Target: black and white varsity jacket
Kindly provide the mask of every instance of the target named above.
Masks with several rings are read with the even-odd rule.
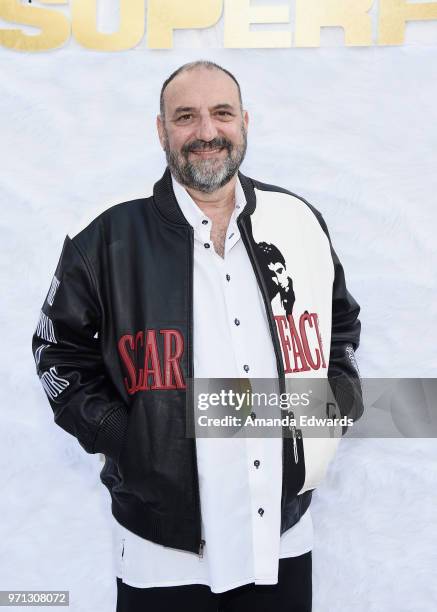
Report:
[[[152,196],[118,204],[107,209],[74,237],[67,236],[32,339],[32,348],[38,374],[54,414],[55,423],[74,436],[88,453],[104,453],[106,460],[99,477],[111,493],[113,515],[124,527],[144,538],[166,546],[201,553],[203,547],[195,439],[186,435],[187,379],[193,376],[193,230],[184,217],[175,199],[169,168],[155,185]],[[354,355],[360,339],[359,306],[347,290],[343,268],[333,248],[323,216],[304,199],[281,188],[259,182],[238,173],[247,202],[237,222],[263,297],[277,362],[278,378],[282,386],[289,377],[308,376],[328,377],[342,415],[357,420],[363,412],[360,379]],[[336,444],[304,439],[297,430],[292,437],[283,437],[283,470],[281,516],[281,534],[294,525],[308,508],[313,490],[318,486],[335,451]]]

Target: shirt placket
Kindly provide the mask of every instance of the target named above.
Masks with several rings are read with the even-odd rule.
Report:
[[[236,374],[239,378],[247,377],[250,371],[250,356],[247,352],[245,338],[246,334],[251,333],[251,330],[247,329],[247,323],[244,316],[244,296],[239,295],[239,286],[236,282],[237,274],[234,265],[233,250],[241,239],[239,231],[236,222],[235,210],[227,231],[225,246],[225,257],[222,258],[216,254],[215,263],[219,268],[229,325],[232,338],[233,350],[237,367]]]
[[[269,454],[266,450],[266,445],[271,444],[274,448],[278,441],[246,437],[246,457],[250,497],[249,502],[252,531],[254,576],[256,582],[270,579],[277,571],[277,565],[276,561],[279,550],[279,535],[274,527],[278,524],[278,512],[279,502],[275,496],[275,491],[280,485],[278,481],[278,475],[274,474],[275,462],[268,466]],[[236,221],[236,215],[233,215],[227,233],[224,259],[219,258],[223,272],[221,276],[224,283],[224,292],[229,323],[233,325],[232,334],[235,357],[240,378],[248,378],[251,373],[251,360],[245,349],[248,345],[246,337],[255,331],[248,328],[242,309],[244,302],[244,296],[239,295],[237,286],[232,282],[236,277],[233,273],[233,250],[240,239],[240,235]],[[249,416],[256,418],[256,414],[253,409]],[[253,375],[258,375],[254,370]]]

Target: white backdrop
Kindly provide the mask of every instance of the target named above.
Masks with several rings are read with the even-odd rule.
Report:
[[[362,306],[362,344],[357,354],[362,376],[432,377],[436,375],[436,223],[437,73],[435,59],[437,47],[428,43],[391,48],[344,48],[333,45],[318,49],[226,50],[207,48],[199,33],[191,33],[191,49],[185,48],[188,38],[179,34],[174,51],[135,50],[112,54],[86,51],[73,43],[63,50],[38,54],[20,54],[0,49],[0,196],[1,208],[2,358],[0,461],[2,480],[0,535],[0,589],[70,589],[71,610],[103,612],[115,609],[115,586],[111,555],[109,494],[99,481],[100,458],[86,454],[74,439],[54,424],[51,409],[36,375],[30,341],[67,232],[71,237],[100,211],[117,202],[150,194],[151,186],[162,174],[165,161],[154,130],[161,82],[180,64],[198,58],[213,59],[233,71],[241,83],[245,106],[250,112],[249,151],[242,170],[253,178],[283,186],[307,198],[324,214],[336,249],[343,262],[350,291]],[[313,496],[312,510],[315,531],[314,566],[314,612],[434,612],[437,600],[437,536],[436,532],[437,452],[434,440],[379,440],[344,440],[323,486]]]

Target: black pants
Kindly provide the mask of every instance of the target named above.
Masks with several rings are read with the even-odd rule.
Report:
[[[278,585],[260,585],[250,584],[241,586],[219,594],[212,593],[209,587],[204,585],[187,585],[170,587],[136,588],[124,583],[117,577],[117,612],[175,612],[179,610],[188,610],[192,612],[311,612],[312,606],[312,554],[309,552],[300,556],[280,559],[279,566]]]

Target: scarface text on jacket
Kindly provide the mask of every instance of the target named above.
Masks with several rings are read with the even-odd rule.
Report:
[[[131,396],[139,391],[158,390],[185,389],[186,386],[181,367],[181,361],[184,351],[184,339],[182,334],[178,329],[147,329],[122,335],[118,342],[118,350],[126,374],[124,382],[127,391]]]

